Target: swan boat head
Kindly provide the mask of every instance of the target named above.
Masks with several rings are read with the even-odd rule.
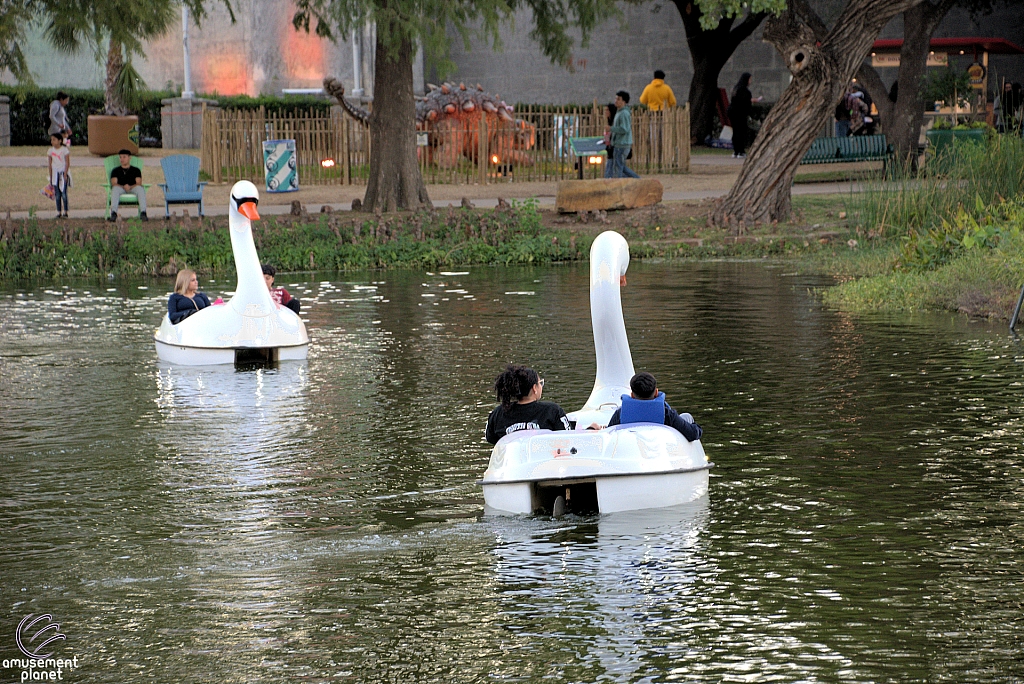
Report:
[[[230,195],[229,214],[230,218],[243,217],[251,221],[260,219],[257,207],[259,200],[259,191],[252,182],[245,180],[240,180],[232,187]],[[231,221],[232,227],[245,227],[241,221]]]

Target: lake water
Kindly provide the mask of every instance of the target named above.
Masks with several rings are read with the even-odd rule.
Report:
[[[674,407],[692,412],[705,429],[704,446],[714,464],[708,498],[683,508],[561,520],[485,517],[478,484],[490,454],[482,435],[493,379],[507,360],[529,363],[546,378],[545,397],[574,411],[588,396],[595,375],[585,267],[481,268],[458,274],[401,271],[278,278],[303,304],[313,342],[308,361],[249,371],[174,367],[157,362],[151,336],[165,310],[170,281],[44,283],[0,286],[0,660],[20,657],[14,636],[24,615],[51,614],[68,639],[54,644],[55,657],[79,657],[79,668],[63,676],[71,682],[1020,682],[1024,676],[1024,466],[1024,350],[998,327],[946,315],[864,319],[825,310],[810,290],[826,281],[794,273],[791,265],[633,263],[622,298],[635,366],[655,373]],[[232,283],[203,281],[207,294],[224,294]],[[17,682],[21,671],[14,664],[0,675]]]

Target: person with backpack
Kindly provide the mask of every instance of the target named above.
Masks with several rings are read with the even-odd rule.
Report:
[[[45,119],[47,124],[47,134],[52,135],[57,134],[61,135],[65,145],[72,133],[68,120],[66,108],[69,102],[69,95],[59,90],[55,99],[50,103],[49,108],[45,115]]]
[[[622,407],[614,412],[609,421],[608,427],[623,424],[641,422],[651,422],[660,423],[675,429],[691,442],[701,438],[703,431],[689,413],[680,414],[665,401],[665,393],[659,392],[655,377],[647,372],[639,372],[630,379],[630,396],[622,395]]]

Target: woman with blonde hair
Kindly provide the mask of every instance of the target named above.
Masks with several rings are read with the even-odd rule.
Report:
[[[168,315],[172,324],[177,324],[192,314],[212,304],[206,294],[198,291],[198,280],[195,272],[190,269],[183,269],[178,272],[174,290],[168,301]]]

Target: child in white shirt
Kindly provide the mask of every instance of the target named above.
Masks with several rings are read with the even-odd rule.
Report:
[[[70,182],[70,149],[63,144],[62,136],[58,133],[50,135],[51,147],[47,153],[49,169],[49,183],[53,186],[57,210],[57,218],[68,218],[68,189]]]

